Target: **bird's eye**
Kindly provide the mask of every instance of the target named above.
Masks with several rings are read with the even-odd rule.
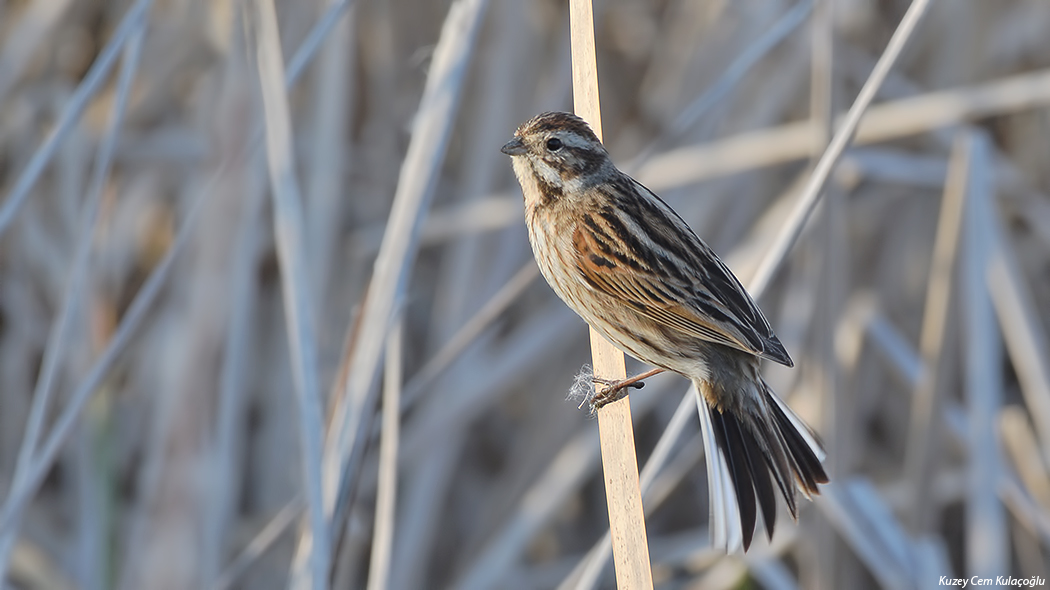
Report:
[[[560,139],[556,138],[547,139],[546,146],[549,151],[555,152],[559,150],[563,147],[563,143]]]

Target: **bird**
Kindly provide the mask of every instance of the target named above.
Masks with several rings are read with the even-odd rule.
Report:
[[[602,143],[585,120],[566,112],[544,112],[520,125],[501,151],[511,157],[513,170],[522,190],[529,240],[539,269],[553,291],[590,326],[624,352],[647,364],[685,376],[695,387],[707,465],[712,544],[731,552],[750,548],[760,511],[769,540],[773,538],[778,488],[793,519],[798,520],[796,489],[810,500],[829,479],[822,464],[826,455],[820,440],[762,378],[759,366],[762,358],[790,367],[794,364],[764,315],[733,273],[674,210],[650,190],[615,166]],[[601,392],[614,392],[631,379]]]

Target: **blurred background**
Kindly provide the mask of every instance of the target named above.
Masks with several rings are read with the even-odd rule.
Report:
[[[308,588],[309,506],[323,492],[330,505],[332,588],[613,588],[613,571],[600,542],[608,526],[595,420],[566,396],[589,357],[587,329],[537,276],[524,227],[520,192],[500,148],[518,124],[542,110],[571,110],[567,2],[549,0],[424,0],[292,1],[261,1],[0,0],[0,498],[0,566],[9,589]],[[760,534],[747,556],[709,550],[706,478],[695,407],[683,402],[686,380],[661,374],[632,396],[640,468],[653,459],[644,494],[654,578],[659,589],[930,588],[949,578],[1050,578],[1050,199],[1050,4],[1042,0],[942,0],[931,4],[826,187],[824,199],[759,302],[797,367],[766,367],[766,379],[825,440],[832,482],[794,525],[783,513],[771,544]],[[605,141],[616,163],[663,196],[747,283],[785,222],[808,174],[908,8],[905,0],[595,0],[595,24]],[[274,19],[289,85],[283,95],[275,55]],[[356,442],[344,448],[325,437],[340,431]]]

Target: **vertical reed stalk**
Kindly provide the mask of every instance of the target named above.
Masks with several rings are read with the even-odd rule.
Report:
[[[629,397],[607,404],[598,411],[600,441],[617,584],[622,589],[649,588],[653,586],[639,481]],[[574,108],[577,114],[587,121],[600,139],[602,134],[594,39],[592,6],[590,0],[571,0],[570,5],[570,31],[571,37]],[[609,379],[625,379],[626,373],[624,355],[591,327],[590,338],[594,376]]]

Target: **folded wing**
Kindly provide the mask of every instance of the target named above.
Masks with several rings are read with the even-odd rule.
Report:
[[[573,237],[577,270],[588,285],[620,300],[650,320],[703,340],[724,345],[789,366],[793,363],[758,307],[730,271],[674,211],[647,189],[632,180],[640,193],[649,198],[619,202],[603,210],[599,215],[587,216],[578,224]]]

